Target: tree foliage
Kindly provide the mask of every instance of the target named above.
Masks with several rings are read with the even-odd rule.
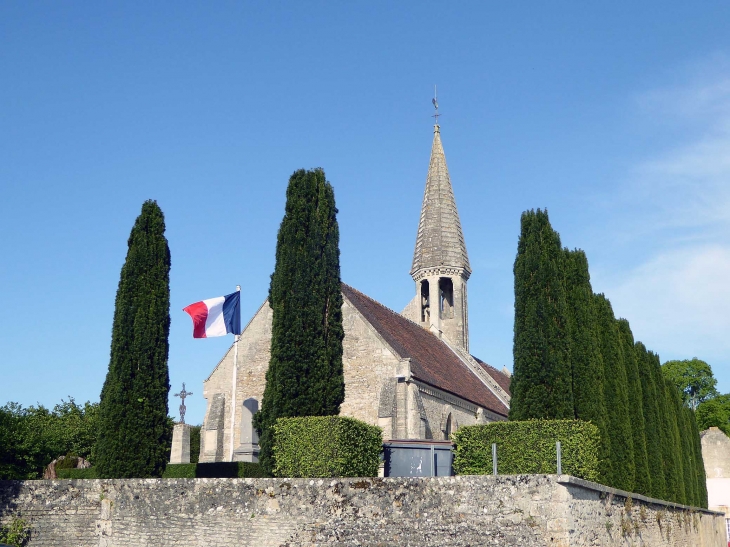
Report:
[[[514,265],[515,291],[514,356],[514,371],[510,387],[512,395],[510,410],[510,420],[543,419],[568,419],[574,417],[574,411],[567,327],[567,307],[563,274],[563,252],[558,234],[551,228],[547,212],[539,209],[522,214],[517,256]]]
[[[593,297],[596,308],[596,323],[605,370],[604,391],[607,404],[607,421],[610,438],[610,454],[612,473],[607,479],[611,486],[632,492],[635,480],[635,465],[632,427],[629,411],[629,387],[623,357],[621,340],[617,323],[610,303],[602,293]]]
[[[702,431],[714,426],[722,430],[726,435],[730,436],[730,394],[723,394],[700,403],[696,411],[697,427]]]
[[[287,190],[285,214],[278,233],[275,270],[271,277],[269,303],[273,311],[271,355],[261,409],[254,417],[254,424],[260,435],[260,462],[267,473],[273,473],[273,426],[278,418],[285,417],[337,415],[344,397],[344,383],[342,363],[342,342],[344,335],[341,310],[342,304],[339,258],[339,233],[333,187],[326,179],[324,171],[318,168],[310,171],[298,170],[291,176]]]
[[[662,370],[665,376],[681,391],[684,404],[695,411],[699,404],[718,395],[716,388],[717,382],[708,363],[695,357],[694,359],[666,361],[662,366]]]
[[[706,506],[703,465],[696,422],[692,413],[683,406],[677,385],[695,399],[707,396],[711,382],[692,384],[704,369],[693,362],[693,368],[683,365],[683,384],[669,382],[664,376],[658,356],[635,340],[627,320],[616,318],[610,303],[603,294],[594,294],[591,287],[587,259],[581,250],[560,249],[560,236],[551,228],[546,212],[538,210],[523,212],[517,258],[514,265],[515,289],[514,370],[512,378],[510,420],[559,417],[567,409],[576,418],[592,422],[600,433],[598,467],[601,482],[610,486],[680,503]],[[698,420],[730,426],[730,412],[719,403],[708,401],[700,405]]]
[[[128,240],[128,252],[121,272],[115,305],[109,368],[101,393],[99,416],[100,424],[95,453],[97,472],[103,478],[161,477],[169,455],[170,431],[168,413],[169,374],[168,363],[170,316],[170,294],[169,287],[170,253],[165,235],[164,216],[156,202],[149,200],[144,203]]]
[[[650,495],[651,488],[650,481],[646,440],[646,428],[641,380],[640,375],[638,357],[636,352],[634,339],[628,321],[620,318],[617,323],[622,347],[622,358],[626,372],[628,391],[628,411],[632,434],[633,457],[635,466],[634,492],[646,495]]]
[[[651,489],[649,495],[661,499],[666,499],[666,484],[664,476],[663,454],[661,448],[662,444],[661,425],[661,408],[659,402],[658,389],[655,380],[654,367],[659,367],[659,358],[653,353],[648,351],[642,342],[635,342],[635,350],[642,389],[643,408],[645,420],[645,433],[647,449],[647,458]]]
[[[15,479],[41,479],[45,467],[58,456],[72,454],[93,461],[92,449],[95,442],[98,423],[98,403],[87,402],[82,405],[77,404],[73,398],[55,405],[52,411],[41,405],[24,408],[16,403],[9,403],[0,408],[0,480]]]

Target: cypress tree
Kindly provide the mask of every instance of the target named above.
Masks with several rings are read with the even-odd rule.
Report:
[[[673,465],[671,471],[673,473],[676,486],[676,492],[674,500],[685,505],[687,501],[684,476],[684,457],[680,432],[680,423],[681,401],[679,392],[673,382],[665,378],[665,389],[667,401],[669,424],[671,436],[670,445],[673,452]]]
[[[564,249],[564,264],[565,282],[568,317],[568,332],[574,405],[574,418],[591,422],[598,427],[601,438],[599,458],[601,475],[605,480],[612,475],[610,453],[610,438],[606,422],[607,409],[604,393],[604,368],[595,325],[595,312],[587,258],[582,250],[569,251]]]
[[[635,466],[632,429],[628,407],[629,401],[627,376],[622,356],[622,346],[617,323],[610,303],[603,294],[594,295],[598,331],[605,372],[604,383],[604,391],[607,404],[607,421],[610,438],[610,454],[612,466],[612,475],[609,482],[609,486],[633,492],[635,477]]]
[[[664,474],[666,487],[666,500],[677,501],[680,497],[678,479],[676,471],[677,465],[677,453],[675,439],[673,432],[673,414],[666,382],[660,368],[660,361],[658,355],[651,353],[652,359],[652,367],[657,387],[657,396],[660,410],[661,428],[661,436]]]
[[[695,456],[695,460],[694,470],[696,478],[696,488],[697,506],[704,508],[708,508],[708,503],[706,485],[706,477],[704,464],[702,454],[701,439],[695,413],[690,411],[689,418],[693,448],[693,452]]]
[[[634,492],[647,495],[651,492],[646,439],[646,428],[643,404],[643,395],[638,363],[634,345],[634,339],[628,321],[624,319],[619,319],[618,326],[622,347],[622,355],[625,366],[628,386],[629,410],[631,425],[635,467],[635,475]]]
[[[643,407],[645,422],[645,432],[647,449],[648,467],[651,489],[649,495],[659,499],[666,499],[666,489],[663,465],[663,454],[661,448],[662,444],[660,411],[656,386],[652,372],[652,357],[641,342],[636,342],[635,347],[642,390]]]
[[[165,227],[163,214],[156,202],[148,199],[144,204],[128,239],[128,251],[121,273],[116,297],[109,368],[101,393],[99,412],[99,432],[94,455],[97,472],[101,478],[161,477],[169,454],[171,429],[168,417],[168,395],[169,391],[168,350],[170,292],[169,287],[170,253],[164,233]]]
[[[574,416],[569,354],[566,328],[566,304],[562,265],[562,251],[559,235],[551,228],[547,211],[524,211],[521,220],[521,233],[518,244],[518,252],[514,266],[515,288],[514,359],[514,372],[512,377],[510,419],[521,420],[536,418],[559,419]]]
[[[269,303],[273,311],[271,355],[261,409],[255,416],[255,424],[260,436],[260,463],[267,472],[273,472],[273,425],[279,417],[338,415],[344,396],[344,383],[342,361],[342,342],[344,335],[341,310],[342,304],[339,258],[339,235],[333,187],[326,180],[324,171],[320,168],[312,170],[298,170],[290,178],[286,196],[285,215],[278,232],[275,270],[271,277]]]
[[[684,479],[687,504],[697,506],[699,502],[697,488],[696,456],[694,453],[692,433],[692,429],[690,423],[690,416],[687,414],[693,412],[680,403],[681,428],[680,433],[684,458],[683,462],[684,468]]]

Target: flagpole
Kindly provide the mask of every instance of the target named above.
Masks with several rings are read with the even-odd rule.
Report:
[[[235,429],[234,424],[235,420],[236,400],[237,367],[238,361],[238,344],[240,336],[239,334],[234,334],[234,358],[232,378],[231,416],[230,443],[230,448],[229,461],[233,462],[234,444],[234,439]],[[236,291],[240,293],[241,285],[236,285]]]

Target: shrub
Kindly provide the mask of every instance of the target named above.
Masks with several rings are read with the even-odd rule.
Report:
[[[89,468],[84,468],[80,469],[72,468],[64,468],[56,470],[58,480],[59,479],[95,479],[99,478],[97,471],[93,466]]]
[[[168,464],[163,473],[162,478],[196,478],[196,468],[197,464],[193,463],[187,464]]]
[[[10,545],[16,547],[22,547],[26,545],[30,538],[30,529],[26,521],[17,517],[14,517],[7,526],[0,526],[0,543]]]
[[[498,474],[551,474],[556,472],[556,441],[561,441],[562,463],[562,472],[591,481],[600,481],[598,455],[600,440],[598,428],[591,423],[577,420],[530,420],[511,422],[498,422],[484,425],[464,426],[452,435],[455,446],[453,467],[457,474],[467,475],[492,474],[492,443],[497,443]]]
[[[163,474],[163,478],[256,478],[267,477],[258,463],[244,462],[215,462],[212,463],[168,464]]]
[[[66,469],[75,469],[78,461],[78,457],[72,453],[70,453],[57,459],[55,466],[55,470]]]
[[[274,473],[276,477],[372,477],[377,476],[382,448],[382,431],[379,427],[370,425],[356,419],[336,416],[313,416],[313,417],[279,418],[274,425],[274,443],[273,447],[275,464]]]

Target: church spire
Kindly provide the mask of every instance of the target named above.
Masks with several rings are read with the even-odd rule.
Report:
[[[418,271],[428,268],[449,267],[463,269],[467,280],[471,272],[467,251],[446,162],[440,135],[440,127],[437,122],[434,127],[434,136],[428,172],[411,271],[411,276],[415,277]]]
[[[467,283],[471,273],[465,242],[448,171],[440,135],[440,127],[437,121],[434,127],[434,136],[411,271],[410,273],[416,284],[416,301],[418,305],[414,311],[417,322],[438,336],[444,337],[467,352],[469,348],[468,322]],[[433,105],[438,109],[436,99]]]

